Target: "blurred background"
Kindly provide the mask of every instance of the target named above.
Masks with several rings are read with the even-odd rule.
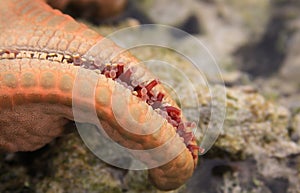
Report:
[[[206,154],[201,157],[193,178],[181,188],[172,192],[203,193],[271,193],[300,192],[300,55],[300,0],[294,0],[135,0],[116,0],[108,1],[102,0],[96,3],[92,0],[68,1],[58,1],[48,0],[52,6],[59,9],[92,27],[100,33],[106,35],[119,29],[140,24],[163,24],[173,26],[188,32],[203,42],[208,49],[212,52],[222,72],[223,78],[228,90],[227,113],[223,131],[215,146]],[[0,154],[0,192],[159,192],[147,180],[147,174],[143,171],[126,171],[111,167],[95,158],[84,146],[76,133],[58,139],[40,150],[28,153]],[[162,55],[172,61],[179,60],[170,53],[157,50],[144,49],[134,53],[141,57],[150,58],[155,55]],[[209,106],[205,94],[200,89],[199,94],[203,108],[202,117],[208,116],[204,109]],[[179,41],[185,37],[177,37]]]

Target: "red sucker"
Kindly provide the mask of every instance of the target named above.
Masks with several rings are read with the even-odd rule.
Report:
[[[157,96],[157,101],[161,102],[164,96],[164,94],[160,92],[159,92]]]
[[[108,71],[105,69],[102,74],[106,76],[107,78],[111,78],[110,73],[110,71]]]
[[[185,123],[187,127],[194,128],[196,127],[196,123],[194,122],[187,122]]]
[[[134,90],[135,91],[138,93],[137,96],[140,97],[143,95],[141,93],[142,87],[139,85],[135,87]]]
[[[193,153],[194,150],[198,150],[201,154],[202,153],[205,151],[204,149],[199,147],[199,146],[191,144],[189,144],[188,146],[187,144],[187,148],[191,151],[189,152],[192,152],[193,159],[196,159],[198,155]]]
[[[178,116],[180,116],[181,112],[178,108],[171,106],[166,106],[165,108],[168,114],[170,113],[174,114]]]
[[[184,138],[184,143],[187,144],[193,139],[194,134],[191,132],[186,132],[188,133],[184,133],[182,137]]]
[[[115,70],[111,70],[110,72],[109,70],[109,74],[110,78],[112,78],[114,81],[116,77],[116,71]]]
[[[184,123],[180,122],[182,123],[179,123],[177,130],[177,132],[184,131],[185,127]]]
[[[80,57],[74,57],[73,60],[74,65],[76,66],[80,66],[82,63],[82,61]]]
[[[174,119],[178,124],[182,122],[182,121],[181,117],[177,116],[178,117],[174,117]]]
[[[195,144],[191,144],[187,145],[187,148],[192,152],[195,150],[199,151],[200,155],[201,154],[205,152],[205,149],[200,147],[201,146],[193,145]],[[193,154],[193,158],[195,159],[197,155]]]
[[[180,117],[181,111],[179,109],[172,106],[166,106],[165,109],[169,116],[178,123],[182,122],[181,121],[181,118]]]
[[[157,80],[153,80],[145,86],[145,87],[149,93],[149,91],[152,91],[150,90],[158,84],[158,81]]]
[[[116,77],[118,78],[122,73],[123,75],[124,69],[124,64],[123,63],[119,63],[117,66],[117,72]]]

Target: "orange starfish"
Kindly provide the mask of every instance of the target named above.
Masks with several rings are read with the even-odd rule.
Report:
[[[65,125],[74,119],[72,111],[72,101],[82,102],[81,108],[85,109],[90,102],[84,94],[77,96],[73,96],[74,83],[79,69],[84,69],[88,76],[84,82],[84,87],[92,86],[88,78],[96,73],[98,77],[94,99],[95,107],[100,121],[107,135],[125,147],[133,149],[145,150],[155,148],[164,144],[172,138],[176,144],[182,144],[186,146],[175,159],[157,168],[149,169],[149,177],[155,186],[163,190],[169,190],[177,188],[185,182],[192,174],[197,163],[198,149],[194,138],[188,130],[189,125],[184,120],[178,107],[156,78],[129,53],[125,51],[113,58],[109,57],[121,48],[109,41],[99,50],[92,52],[87,52],[104,37],[82,24],[78,23],[69,16],[53,9],[41,0],[6,0],[0,2],[0,136],[0,149],[7,152],[26,151],[33,151],[43,146],[63,133]],[[128,105],[129,112],[133,112],[131,116],[138,121],[150,119],[163,123],[160,128],[153,133],[144,135],[132,133],[120,125],[117,119],[121,119],[129,127],[131,123],[127,115],[122,113],[125,107],[121,106],[114,113],[112,109],[112,97],[123,100],[122,96],[112,96],[117,91],[124,94],[130,98]],[[164,153],[167,156],[177,150],[180,146],[169,146]],[[142,125],[140,131],[152,129]],[[101,61],[93,60],[100,55]],[[122,117],[115,117],[116,113]],[[84,119],[78,121],[87,122]]]

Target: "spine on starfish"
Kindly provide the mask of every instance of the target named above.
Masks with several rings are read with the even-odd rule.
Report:
[[[0,2],[0,9],[1,13],[0,24],[5,27],[1,28],[0,49],[0,78],[4,79],[0,84],[0,99],[7,99],[14,106],[12,93],[17,93],[23,97],[21,102],[31,101],[29,93],[30,88],[15,85],[22,85],[29,79],[22,79],[22,65],[30,64],[34,68],[38,68],[39,75],[29,74],[30,78],[41,84],[33,86],[39,96],[34,102],[50,102],[49,94],[52,96],[51,102],[70,106],[72,98],[72,87],[78,70],[81,66],[91,73],[99,73],[99,77],[95,95],[96,109],[100,119],[105,125],[104,129],[112,139],[127,147],[132,147],[138,149],[150,149],[160,146],[173,137],[187,147],[173,160],[157,168],[149,169],[150,180],[159,188],[165,190],[175,189],[186,181],[192,174],[197,163],[198,147],[190,129],[195,126],[184,119],[179,108],[155,77],[149,72],[132,56],[127,52],[120,54],[111,61],[108,56],[112,55],[119,48],[111,42],[97,52],[88,54],[92,58],[98,55],[102,55],[102,59],[98,61],[89,58],[83,57],[90,48],[103,38],[95,32],[83,25],[76,22],[71,18],[51,8],[42,1],[38,0],[26,1],[9,0]],[[144,120],[145,116],[149,114],[157,120],[166,120],[156,133],[147,135],[138,135],[129,133],[119,125],[112,111],[112,96],[117,88],[130,95],[129,108],[140,111],[136,116],[135,120]],[[57,81],[48,83],[44,75],[47,71]],[[13,67],[21,69],[21,73],[16,74]],[[57,88],[55,94],[48,88]],[[6,108],[4,104],[0,104],[0,110]],[[125,116],[120,118],[127,121]],[[166,152],[167,156],[169,151],[174,151],[171,149]],[[45,67],[46,63],[50,68]],[[173,149],[178,148],[174,145]]]

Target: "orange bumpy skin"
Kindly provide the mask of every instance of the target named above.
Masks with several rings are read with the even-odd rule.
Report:
[[[76,76],[80,67],[74,64],[77,56],[84,56],[87,52],[89,56],[94,57],[98,55],[106,62],[124,64],[124,70],[136,66],[136,71],[132,76],[141,82],[145,82],[155,79],[136,59],[127,52],[118,55],[111,60],[109,56],[121,49],[109,41],[96,51],[88,52],[103,37],[85,26],[76,22],[70,17],[50,7],[41,0],[7,0],[0,2],[0,106],[0,150],[11,152],[22,151],[32,151],[41,147],[63,133],[63,128],[69,121],[74,119],[72,112],[72,102],[77,101],[81,109],[85,109],[92,103],[84,93],[75,97],[72,95]],[[171,139],[180,145],[169,146],[164,153],[167,156],[178,149],[183,143],[176,130],[167,120],[153,110],[147,103],[131,93],[131,91],[112,79],[97,73],[98,79],[95,92],[94,100],[98,117],[106,133],[114,140],[127,148],[145,150],[161,146]],[[185,147],[176,158],[161,166],[149,170],[149,178],[157,188],[164,190],[171,190],[179,187],[191,176],[197,163],[197,156],[198,151],[196,148],[190,149]],[[118,108],[113,114],[112,105],[113,97],[122,101],[123,97],[115,93],[122,93],[130,98],[128,102],[128,110],[133,118],[138,121],[150,119],[163,123],[155,133],[144,135],[130,133],[119,125],[114,114],[118,114],[123,122],[130,127],[131,123],[129,117],[122,111],[126,107]],[[156,85],[153,89],[164,94],[164,100],[173,107],[177,107],[175,103],[160,85]],[[82,83],[84,89],[92,85],[88,77],[95,76],[95,70],[82,69],[87,74]],[[93,120],[87,120],[87,116],[83,116],[81,122],[93,122]],[[195,139],[191,138],[190,145],[196,145]],[[142,125],[140,131],[145,131],[149,129]],[[149,161],[155,161],[149,155]],[[73,57],[72,63],[68,60]]]

